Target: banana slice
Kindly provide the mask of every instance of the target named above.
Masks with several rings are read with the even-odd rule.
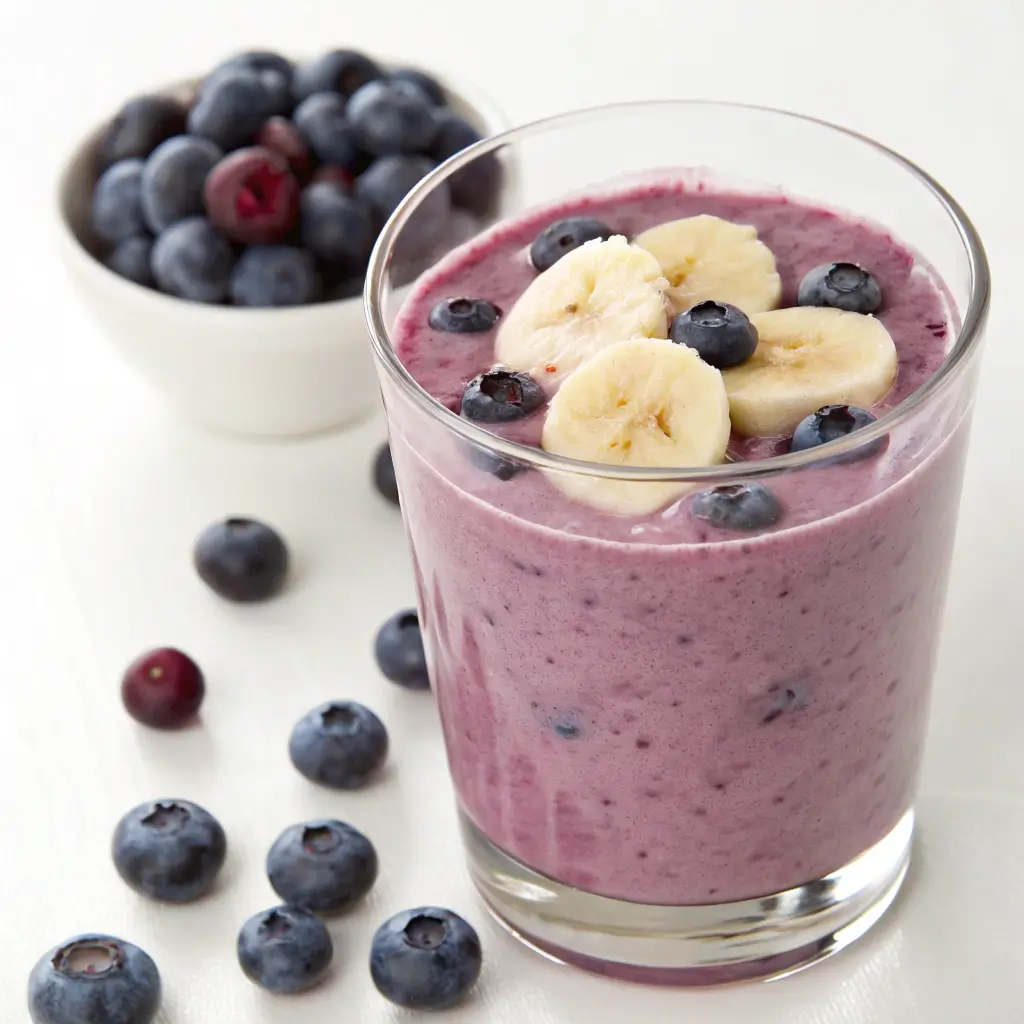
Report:
[[[895,380],[898,362],[896,347],[884,325],[872,316],[825,307],[798,307],[765,312],[751,318],[759,337],[758,346],[749,361],[723,372],[734,430],[747,436],[789,435],[802,418],[829,404],[846,404],[868,408],[886,395]]]
[[[496,361],[506,368],[528,372],[544,384],[557,383],[605,346],[635,337],[666,338],[668,323],[663,291],[666,284],[656,259],[643,249],[630,244],[620,235],[606,240],[595,239],[568,253],[534,280],[510,310],[501,324],[496,343]]]
[[[675,315],[702,301],[713,300],[737,306],[749,316],[776,308],[781,298],[781,281],[772,252],[757,236],[756,228],[708,215],[701,215],[660,224],[636,237],[633,242],[656,256],[669,285],[667,294]]]
[[[703,362],[691,348],[656,339],[633,339],[609,346],[573,372],[550,401],[542,436],[543,449],[563,456],[610,465],[677,468],[710,465],[723,461],[730,434],[728,402],[720,371]],[[636,482],[558,473],[551,478],[569,496],[605,511],[639,516],[655,512],[691,488],[684,482]]]

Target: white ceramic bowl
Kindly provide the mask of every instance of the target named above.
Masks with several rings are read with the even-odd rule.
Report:
[[[257,309],[207,305],[168,296],[128,281],[111,272],[94,256],[95,240],[90,227],[91,194],[96,179],[94,154],[107,122],[91,131],[75,148],[60,175],[57,198],[59,250],[78,292],[119,353],[131,366],[189,420],[215,431],[266,439],[304,436],[340,427],[364,417],[380,400],[366,329],[361,296],[300,307]],[[508,128],[505,119],[487,99],[430,70],[446,90],[450,107],[486,136]],[[180,95],[193,89],[198,79],[151,91]]]

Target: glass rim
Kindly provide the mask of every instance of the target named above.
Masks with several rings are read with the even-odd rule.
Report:
[[[542,470],[604,478],[647,482],[696,481],[712,484],[772,476],[784,471],[809,467],[880,439],[936,398],[960,375],[980,341],[988,310],[991,281],[987,257],[978,232],[962,207],[938,181],[910,160],[869,136],[815,117],[768,106],[711,100],[667,99],[604,104],[539,119],[479,141],[442,163],[414,186],[387,221],[371,253],[364,289],[364,309],[375,357],[402,392],[422,411],[473,445]],[[615,114],[625,114],[643,108],[652,110],[675,107],[743,110],[777,116],[834,131],[863,144],[902,167],[932,194],[954,225],[967,256],[970,279],[970,296],[956,339],[937,371],[897,406],[870,425],[830,444],[759,460],[690,467],[615,466],[569,458],[503,438],[456,414],[421,387],[398,358],[383,316],[380,298],[395,241],[419,205],[437,185],[474,160],[520,140]]]

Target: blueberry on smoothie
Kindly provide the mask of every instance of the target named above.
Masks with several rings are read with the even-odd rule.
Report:
[[[500,316],[500,311],[491,303],[484,299],[464,297],[455,297],[442,300],[431,309],[428,318],[428,325],[435,330],[451,333],[481,333],[491,330],[496,324]]]
[[[716,368],[723,369],[739,365],[752,356],[758,344],[757,330],[746,315],[734,305],[712,301],[704,301],[679,314],[672,320],[669,336],[673,342],[694,349],[703,361]]]
[[[852,433],[875,422],[876,418],[871,412],[857,407],[842,405],[829,405],[806,417],[795,428],[790,444],[790,450],[794,452],[805,450],[847,437]],[[880,451],[885,443],[884,438],[838,457],[834,461],[845,462],[870,456]]]
[[[430,685],[419,617],[415,609],[405,609],[390,617],[380,628],[375,639],[374,653],[377,663],[386,678],[406,688],[418,690],[428,689]]]
[[[336,701],[322,705],[306,714],[294,727],[289,742],[290,759],[298,771],[310,781],[335,789],[355,789],[364,786],[383,764],[388,750],[388,735],[384,725],[370,709],[354,701]]]
[[[544,401],[544,392],[538,383],[525,373],[496,370],[476,376],[465,388],[461,405],[461,416],[482,423],[495,423],[508,422],[524,418],[540,407]]]
[[[852,263],[838,262],[820,265],[808,272],[800,283],[797,302],[801,306],[827,306],[861,314],[874,313],[882,303],[882,293],[877,279],[867,271]]]
[[[281,906],[255,915],[243,925],[237,940],[237,956],[243,971],[250,980],[266,990],[280,994],[291,994],[307,990],[322,980],[333,958],[333,945],[330,935],[322,921],[309,910],[292,906]]]
[[[548,269],[569,252],[594,239],[606,240],[615,234],[614,230],[603,222],[595,218],[583,216],[575,216],[561,219],[551,224],[540,233],[531,245],[530,252],[530,259],[535,269],[542,272]]]
[[[720,486],[697,494],[692,501],[691,510],[694,516],[720,529],[739,531],[749,531],[766,528],[776,523],[781,517],[783,510],[779,501],[767,487],[757,483]]]

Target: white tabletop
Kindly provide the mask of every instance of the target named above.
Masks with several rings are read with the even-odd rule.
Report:
[[[487,963],[477,997],[444,1019],[499,1024],[604,1024],[620,1020],[805,1024],[944,1024],[1021,1021],[1024,974],[1015,946],[1024,914],[1024,757],[1020,757],[1024,696],[1019,664],[1024,498],[1018,459],[998,468],[1007,444],[1019,446],[1024,347],[1015,300],[1020,238],[1022,7],[999,0],[859,0],[855,3],[737,0],[523,0],[503,6],[468,0],[328,3],[324,0],[24,3],[0,12],[0,292],[3,296],[0,375],[0,568],[2,579],[0,761],[8,784],[0,792],[4,926],[0,929],[0,1021],[24,1021],[23,987],[31,964],[45,949],[79,930],[106,930],[136,941],[154,954],[167,986],[162,1024],[243,1024],[408,1021],[371,987],[365,960],[372,927],[394,910],[426,902],[451,905],[481,927]],[[488,921],[463,872],[437,722],[430,699],[386,685],[374,668],[368,644],[378,622],[413,596],[400,518],[368,488],[368,455],[384,433],[379,420],[346,435],[299,445],[249,446],[203,436],[173,419],[114,359],[59,274],[44,223],[53,167],[72,137],[138,87],[197,69],[248,43],[302,53],[350,43],[448,69],[484,86],[516,121],[595,102],[656,96],[706,96],[797,108],[875,135],[927,167],[962,201],[986,240],[995,273],[995,297],[945,630],[919,815],[920,839],[912,877],[895,913],[861,944],[811,971],[778,983],[692,993],[634,988],[558,968],[521,949]],[[338,948],[335,976],[318,991],[296,999],[269,998],[247,982],[234,961],[234,937],[242,919],[273,901],[261,867],[266,848],[282,826],[315,814],[335,814],[368,831],[382,852],[383,876],[365,907],[333,926]],[[191,906],[170,909],[146,903],[119,883],[108,857],[109,834],[120,813],[141,799],[167,795],[195,799],[219,814],[231,841],[230,865],[217,895]],[[338,795],[307,785],[287,763],[285,739],[292,721],[316,702],[346,695],[377,708],[391,729],[394,759],[384,781],[362,794]],[[295,586],[277,603],[239,610],[214,601],[189,568],[191,539],[209,520],[234,512],[263,516],[283,529],[300,563]],[[209,691],[201,729],[161,736],[135,726],[120,709],[117,683],[124,664],[146,647],[170,643],[192,652],[207,672]]]

